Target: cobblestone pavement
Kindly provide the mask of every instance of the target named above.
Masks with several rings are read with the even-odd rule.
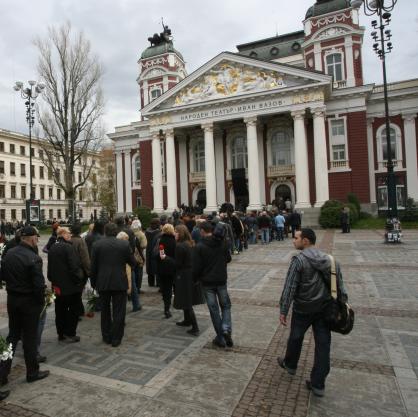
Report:
[[[348,336],[333,335],[332,352],[332,369],[327,381],[326,397],[319,399],[312,396],[305,386],[313,362],[314,344],[311,332],[307,333],[297,373],[292,378],[277,365],[276,357],[284,353],[289,329],[278,325],[278,302],[289,262],[294,251],[290,239],[268,245],[251,246],[247,252],[235,256],[229,268],[229,285],[232,304],[234,348],[217,350],[211,343],[214,334],[206,306],[197,306],[196,311],[202,332],[199,337],[188,336],[183,329],[173,324],[183,316],[178,310],[170,320],[163,319],[161,298],[154,288],[143,287],[146,292],[142,297],[143,311],[133,313],[128,305],[126,334],[121,347],[111,348],[101,342],[98,313],[93,319],[84,318],[79,326],[80,344],[62,345],[57,341],[54,323],[54,312],[49,308],[47,325],[43,336],[42,353],[48,356],[48,362],[42,367],[51,371],[50,377],[34,384],[26,384],[21,349],[17,354],[7,388],[11,390],[10,398],[0,404],[0,416],[64,417],[68,416],[127,417],[280,417],[401,416],[418,417],[418,231],[405,231],[405,243],[398,245],[384,245],[381,231],[354,231],[350,234],[318,231],[318,246],[334,254],[341,263],[347,289],[356,314],[355,330]],[[0,334],[7,335],[7,317],[4,291],[0,290]]]

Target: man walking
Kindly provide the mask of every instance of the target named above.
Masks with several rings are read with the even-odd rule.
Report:
[[[200,224],[202,240],[196,245],[193,262],[193,281],[201,281],[214,328],[217,336],[213,340],[213,345],[224,348],[226,346],[233,347],[232,335],[231,304],[227,289],[227,265],[231,260],[231,256],[225,241],[226,227],[219,222],[213,230],[213,225],[209,222],[206,221]],[[221,312],[218,310],[220,305]]]
[[[50,371],[40,371],[37,356],[37,332],[40,315],[44,306],[45,282],[42,270],[42,260],[37,253],[38,232],[33,226],[26,226],[22,229],[20,243],[15,247],[9,250],[7,254],[3,259],[1,268],[2,278],[6,283],[7,297],[7,307],[9,318],[9,334],[6,341],[12,344],[13,352],[15,352],[18,341],[22,339],[26,369],[26,376],[27,382],[34,382],[48,376]],[[0,385],[7,384],[12,362],[10,359],[4,362],[0,362]]]
[[[277,240],[282,241],[284,240],[284,234],[285,220],[284,216],[280,213],[278,213],[274,220],[275,222],[277,233]]]
[[[293,243],[295,248],[302,252],[292,258],[286,279],[280,302],[280,324],[287,326],[287,317],[290,306],[293,300],[293,308],[290,333],[284,358],[279,357],[278,362],[281,367],[287,370],[288,374],[295,375],[303,344],[304,336],[309,327],[312,326],[315,342],[315,350],[314,363],[311,373],[310,380],[306,382],[308,389],[312,390],[313,395],[323,397],[325,390],[325,381],[330,369],[330,353],[331,335],[330,330],[323,317],[323,309],[325,305],[331,298],[330,290],[331,274],[331,262],[329,256],[315,248],[316,238],[315,232],[311,229],[304,228],[300,231],[296,231]],[[347,298],[339,266],[337,262],[336,269],[338,294],[341,300],[346,302]]]
[[[123,338],[125,321],[128,284],[128,280],[126,272],[126,265],[128,264],[134,269],[136,262],[128,241],[120,240],[116,238],[118,231],[118,227],[113,223],[109,223],[104,226],[105,238],[97,241],[93,246],[92,250],[91,269],[91,285],[99,292],[102,303],[101,324],[102,337],[104,342],[115,347],[119,346]]]

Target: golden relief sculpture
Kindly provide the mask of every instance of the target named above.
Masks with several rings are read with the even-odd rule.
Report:
[[[195,84],[182,90],[175,98],[175,105],[180,105],[207,100],[245,93],[286,87],[282,76],[278,73],[266,70],[261,70],[256,68],[238,64],[221,63],[213,68],[197,80]]]

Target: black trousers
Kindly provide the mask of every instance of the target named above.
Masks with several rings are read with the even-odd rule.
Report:
[[[8,294],[7,303],[7,307],[9,319],[9,333],[7,338],[7,342],[12,344],[14,353],[19,340],[22,339],[25,363],[27,376],[33,376],[37,374],[39,370],[39,365],[37,359],[37,340],[38,324],[43,307],[39,300],[34,300],[33,296],[29,295],[16,295]],[[0,362],[0,383],[5,380],[10,372],[12,359],[4,362]]]
[[[77,327],[80,310],[80,293],[74,294],[57,296],[55,300],[55,312],[56,316],[55,320],[57,332],[58,336],[75,336]]]
[[[169,310],[171,306],[171,302],[173,291],[173,285],[175,276],[173,275],[160,275],[160,287],[164,304],[164,310],[167,311]]]
[[[193,307],[192,307],[188,309],[183,309],[184,315],[184,321],[191,324],[193,330],[197,330],[199,329],[198,326],[197,321]]]
[[[100,295],[102,303],[101,320],[101,328],[103,340],[110,342],[117,342],[122,340],[124,333],[126,310],[127,295],[126,291],[101,291]]]

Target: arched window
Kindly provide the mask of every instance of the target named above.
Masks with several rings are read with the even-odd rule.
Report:
[[[200,139],[196,140],[193,147],[193,162],[194,172],[204,172],[205,170],[205,154],[204,141],[201,137]]]
[[[231,141],[231,147],[232,169],[247,168],[248,164],[247,151],[247,146],[245,138],[241,136],[237,136]]]
[[[397,153],[396,134],[395,129],[391,127],[390,130],[390,142],[391,156],[392,160],[397,160]],[[387,132],[386,128],[384,128],[381,133],[381,143],[382,157],[383,161],[387,161],[388,157],[387,140]]]
[[[291,142],[290,132],[283,130],[281,130],[274,133],[272,137],[271,144],[272,164],[273,166],[284,165],[292,165]]]
[[[342,58],[342,54],[340,53],[334,53],[326,56],[327,74],[333,76],[333,80],[334,82],[343,80]]]

